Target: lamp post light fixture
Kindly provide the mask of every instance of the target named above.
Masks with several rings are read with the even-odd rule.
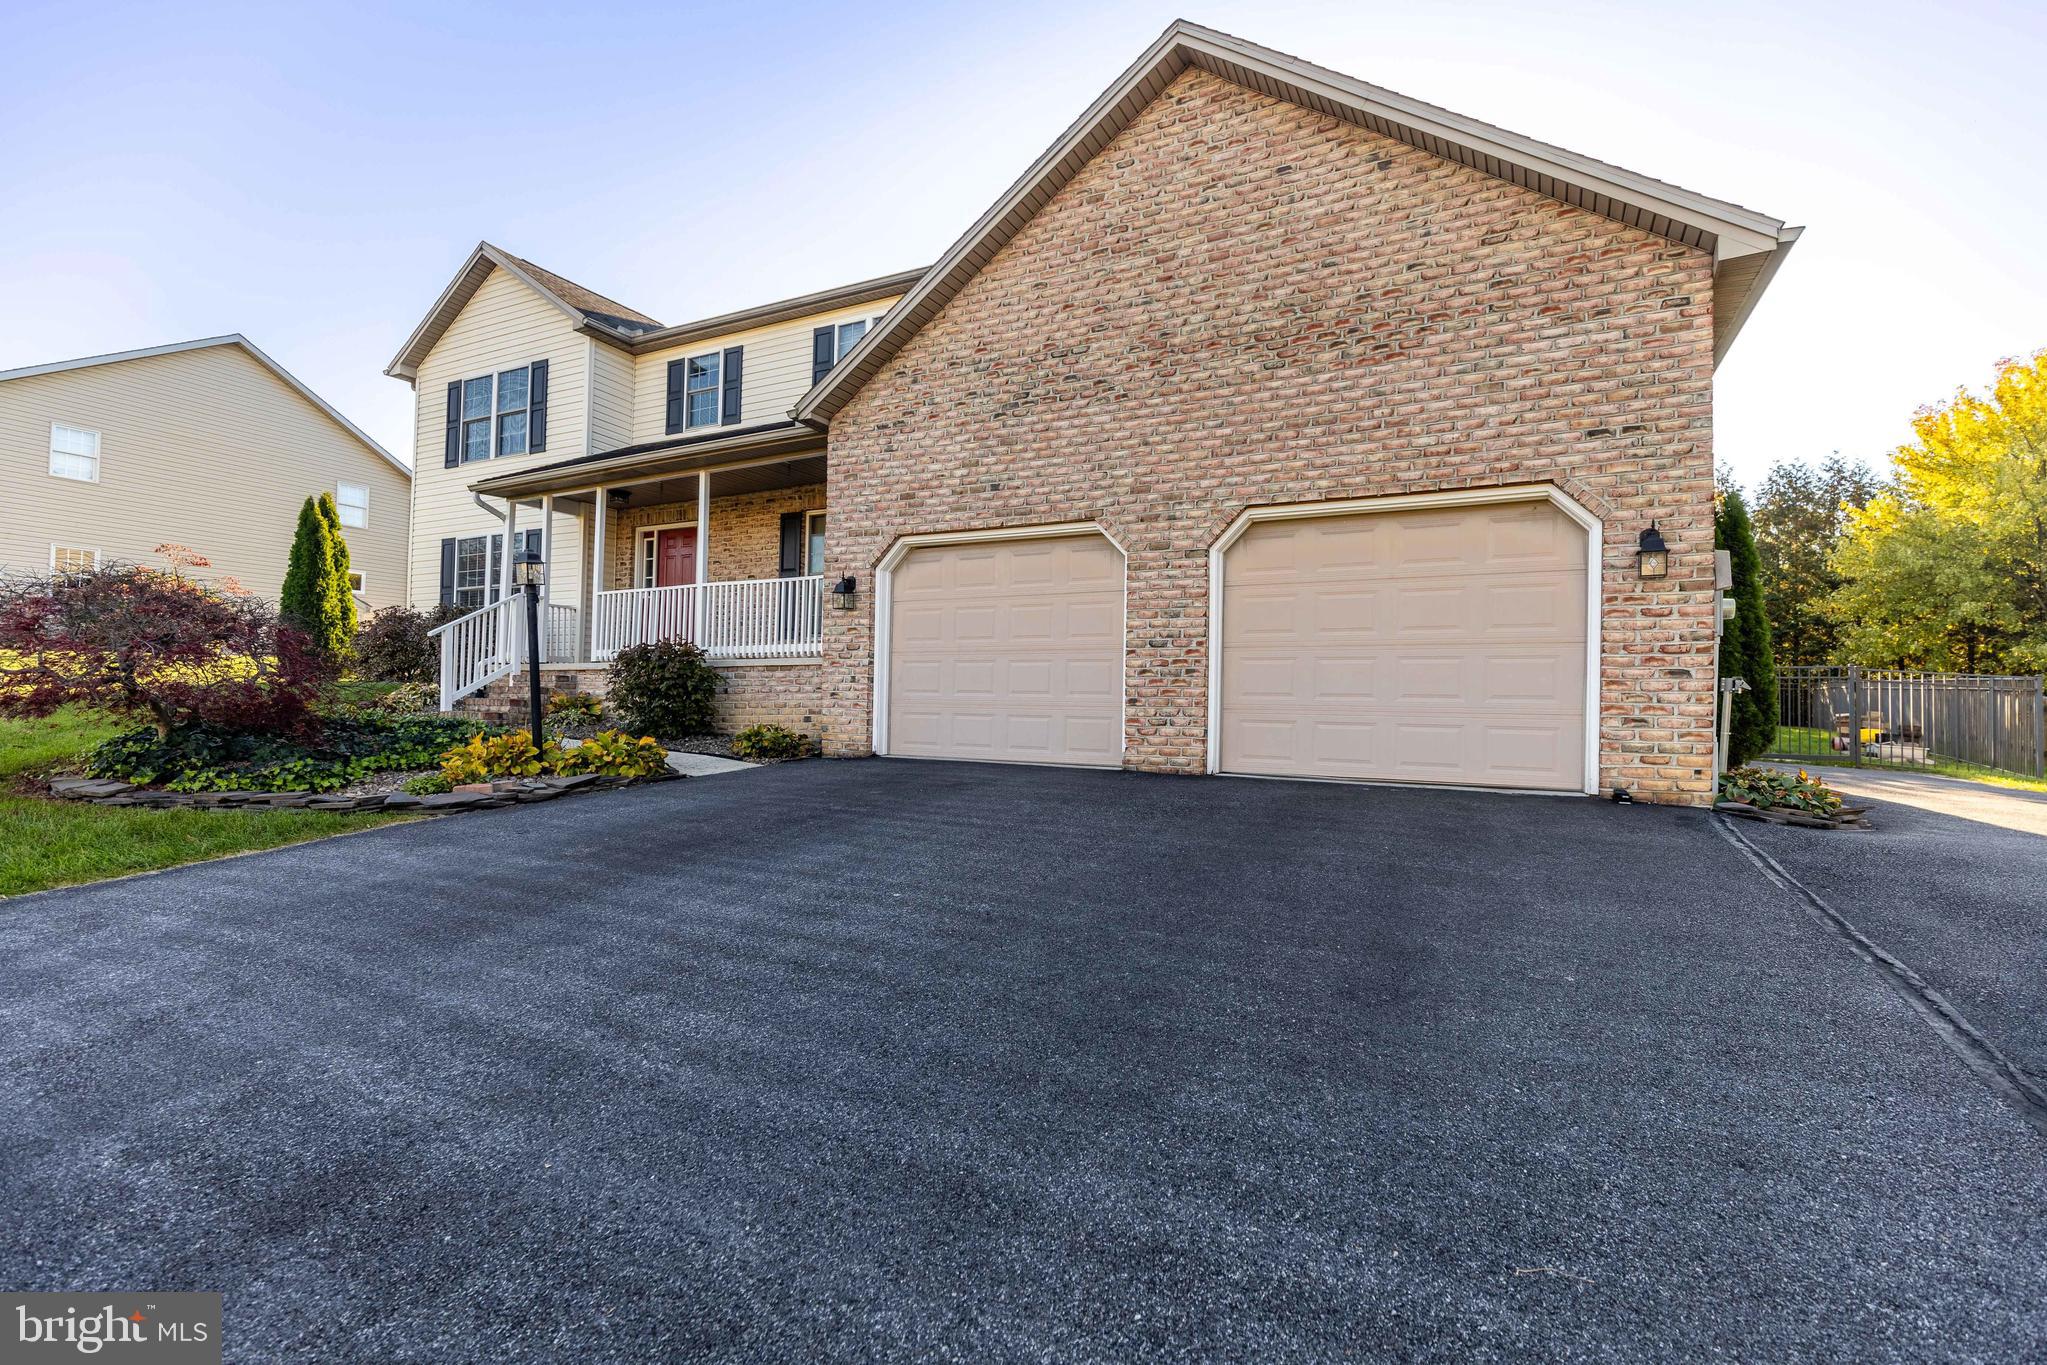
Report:
[[[544,567],[541,556],[529,548],[523,550],[514,558],[512,566],[514,583],[524,594],[526,606],[526,641],[528,658],[530,735],[536,750],[544,740],[541,659],[538,605]]]
[[[857,605],[857,583],[855,577],[849,575],[841,578],[834,585],[831,592],[832,602],[835,609],[850,610]]]
[[[1641,533],[1638,543],[1638,571],[1641,578],[1646,580],[1666,578],[1668,571],[1668,548],[1656,524],[1652,522],[1651,526]]]

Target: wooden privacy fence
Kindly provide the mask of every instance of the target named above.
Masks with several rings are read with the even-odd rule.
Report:
[[[2025,776],[2047,776],[2047,719],[2042,676],[2002,676],[1867,669],[1832,665],[1781,667],[1777,674],[1778,727],[1769,759],[1902,768],[1970,767]]]

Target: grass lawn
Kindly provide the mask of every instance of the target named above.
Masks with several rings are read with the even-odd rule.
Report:
[[[391,822],[407,817],[377,813],[347,814],[293,810],[225,811],[109,808],[18,794],[18,785],[25,776],[73,767],[87,749],[127,727],[94,715],[66,712],[41,721],[0,720],[0,897],[299,842]]]
[[[1830,732],[1815,728],[1780,726],[1777,732],[1776,753],[1790,756],[1769,760],[1782,763],[1797,763],[1808,767],[1831,766],[1849,766],[1847,754],[1832,750]],[[1902,763],[1867,761],[1863,766],[1868,769],[1925,772],[2009,789],[2047,793],[2047,780],[1989,771],[1936,757],[1930,766]]]

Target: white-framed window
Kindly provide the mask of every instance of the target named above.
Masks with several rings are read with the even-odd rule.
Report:
[[[705,355],[688,358],[685,385],[686,427],[718,425],[720,416],[720,393],[721,353],[715,351]]]
[[[97,549],[63,546],[52,543],[50,550],[50,567],[53,572],[65,574],[88,572],[99,567],[99,553]]]
[[[529,441],[531,366],[525,366],[462,381],[460,455],[464,463],[493,457],[527,453]]]
[[[350,569],[348,573],[348,579],[351,592],[359,595],[365,592],[366,585],[366,574],[360,570]]]
[[[97,482],[100,476],[100,433],[94,430],[53,423],[51,429],[48,472],[53,476],[80,481]]]
[[[853,321],[839,324],[836,330],[835,359],[843,358],[864,335],[871,325],[871,319],[858,319]]]
[[[804,573],[810,575],[823,573],[826,521],[827,512],[821,509],[807,512],[805,522],[805,550]]]
[[[340,523],[345,528],[364,528],[368,527],[369,507],[369,489],[364,485],[341,482],[336,485],[336,502]]]
[[[474,609],[499,600],[501,585],[501,551],[503,539],[501,533],[457,539],[451,592],[454,603],[465,609]],[[542,532],[537,529],[518,532],[519,544],[537,555],[541,551]]]

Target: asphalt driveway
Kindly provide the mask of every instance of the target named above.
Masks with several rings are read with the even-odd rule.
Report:
[[[2025,1359],[2047,1347],[2047,1140],[1976,1078],[1893,991],[1698,813],[1562,799],[872,761],[808,764],[379,831],[130,881],[0,901],[0,1287],[223,1289],[230,1360],[1081,1359]]]

